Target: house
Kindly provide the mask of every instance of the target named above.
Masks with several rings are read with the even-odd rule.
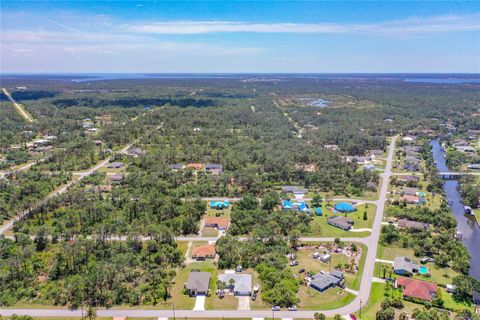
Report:
[[[291,194],[294,195],[296,199],[303,199],[303,198],[307,192],[308,191],[304,188],[296,186],[283,186],[281,191],[287,194]]]
[[[329,254],[323,254],[325,255],[320,255],[318,258],[320,261],[326,263],[330,261],[331,259],[331,255]]]
[[[416,183],[419,181],[419,178],[412,175],[403,175],[401,176],[400,176],[396,179],[397,183],[401,184]]]
[[[340,150],[339,146],[335,144],[325,144],[324,147],[324,149],[336,151]]]
[[[229,202],[227,201],[211,201],[210,203],[210,207],[211,209],[215,209],[219,210],[228,208],[229,206]]]
[[[370,157],[374,159],[376,158],[380,158],[384,156],[384,152],[383,150],[373,149],[374,150],[369,150],[367,153]]]
[[[119,174],[115,174],[111,176],[110,177],[110,183],[114,184],[115,183],[120,183],[122,182],[124,178],[123,175]]]
[[[197,260],[198,261],[204,261],[207,259],[214,259],[216,255],[216,252],[215,245],[211,244],[206,244],[208,245],[201,245],[192,249],[192,258]]]
[[[436,284],[431,282],[423,281],[410,278],[400,277],[395,282],[395,288],[402,287],[403,289],[403,298],[407,297],[421,300],[426,301],[432,301],[435,297],[438,289]]]
[[[134,148],[130,148],[127,153],[132,156],[136,157],[146,154],[146,153],[143,149],[135,147]]]
[[[403,257],[395,257],[394,262],[393,269],[394,267],[394,273],[400,275],[409,276],[413,274],[413,273],[417,273],[419,269],[419,266],[411,261],[409,258]]]
[[[458,152],[469,153],[474,153],[475,151],[475,149],[471,146],[457,146],[455,147]]]
[[[356,209],[352,204],[345,202],[341,202],[334,205],[335,210],[343,213],[347,212],[352,212],[356,211]]]
[[[191,296],[203,295],[207,295],[209,290],[210,280],[210,272],[205,272],[191,271],[188,278],[187,282],[184,287],[188,290],[188,294]]]
[[[402,195],[416,195],[418,191],[418,188],[406,187],[402,190]]]
[[[217,279],[221,281],[226,284],[226,289],[230,290],[235,296],[247,296],[251,295],[252,291],[252,276],[249,274],[237,274],[232,271],[227,273],[227,271],[223,274],[219,274]]]
[[[375,165],[371,164],[367,164],[363,166],[363,169],[369,171],[374,170],[376,169]]]
[[[207,227],[211,227],[216,228],[219,230],[225,230],[227,229],[229,225],[229,220],[226,218],[222,217],[218,217],[206,216],[204,220],[204,226]]]
[[[123,168],[124,166],[124,164],[120,162],[111,162],[113,163],[109,163],[107,167],[111,169],[116,169]]]
[[[410,136],[406,136],[402,138],[402,141],[407,143],[411,143],[415,141],[417,139],[414,137]]]
[[[368,164],[369,161],[371,161],[371,157],[357,156],[349,156],[346,158],[347,162],[352,162],[356,163],[360,165],[363,165]]]
[[[169,166],[171,170],[176,171],[181,170],[186,166],[183,164],[172,164]]]
[[[408,204],[416,204],[418,205],[427,203],[424,197],[420,197],[411,195],[405,195],[401,197],[400,201],[406,202]]]
[[[190,163],[186,165],[186,168],[192,169],[197,171],[202,170],[204,165],[200,163]]]
[[[404,163],[403,168],[404,170],[414,172],[419,171],[419,165],[417,164],[408,163]]]
[[[333,216],[329,218],[328,219],[328,224],[344,230],[347,231],[351,229],[354,223],[354,222],[352,219],[341,216]]]
[[[398,226],[401,228],[406,228],[420,230],[425,230],[429,228],[429,225],[426,223],[416,221],[412,221],[407,219],[401,219],[399,220],[398,221]]]
[[[422,161],[420,159],[414,156],[407,156],[404,161],[405,163],[415,165],[420,165],[418,164]]]
[[[223,172],[223,165],[214,163],[207,163],[205,166],[205,170],[207,173],[218,174],[219,174]]]
[[[341,286],[342,281],[344,277],[343,278],[343,273],[338,271],[334,269],[329,273],[318,273],[313,276],[312,275],[312,280],[310,282],[310,287],[311,287],[321,292],[322,292],[332,287]]]
[[[293,210],[291,211],[300,212],[309,213],[312,211],[311,210],[306,202],[295,202],[288,200],[283,200],[282,203],[282,209],[286,211]]]

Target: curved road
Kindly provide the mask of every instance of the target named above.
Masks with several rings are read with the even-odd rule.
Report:
[[[275,312],[275,316],[279,318],[313,318],[314,312],[323,312],[328,318],[337,314],[346,315],[356,312],[359,308],[367,303],[369,298],[372,283],[374,279],[374,268],[383,216],[391,173],[392,162],[397,135],[392,138],[389,146],[387,162],[385,171],[380,175],[383,177],[378,200],[373,202],[376,204],[376,212],[371,235],[365,238],[345,238],[344,241],[358,241],[367,245],[368,248],[360,288],[356,297],[350,304],[333,310],[289,311],[281,311]],[[264,318],[272,316],[272,310],[206,310],[202,311],[186,310],[175,310],[175,317],[202,318],[218,318],[222,317],[231,318]],[[130,309],[102,309],[97,311],[97,316],[102,317],[174,317],[173,310],[152,310]],[[35,316],[36,317],[80,317],[83,313],[79,310],[74,311],[62,309],[0,309],[0,315],[6,316],[10,316],[14,314]],[[301,238],[302,241],[322,241],[333,240],[333,238]],[[177,240],[192,240],[192,237],[184,237]]]

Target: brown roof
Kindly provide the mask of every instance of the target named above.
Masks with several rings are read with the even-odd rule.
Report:
[[[188,168],[190,168],[196,170],[201,170],[203,168],[203,164],[201,163],[190,163],[185,166]]]
[[[433,294],[435,294],[438,289],[436,284],[431,282],[423,281],[410,278],[400,277],[397,280],[396,285],[404,287],[403,295],[406,296],[423,300],[427,301],[431,301],[433,298]]]
[[[419,201],[419,197],[411,195],[404,195],[401,199],[402,201],[406,201],[408,203],[417,203]]]
[[[203,245],[193,248],[192,253],[192,257],[195,258],[201,257],[202,258],[210,257],[214,257],[216,253],[215,245],[211,244],[206,244],[208,245]]]
[[[406,219],[401,219],[398,221],[398,225],[399,227],[417,229],[426,229],[428,228],[428,224],[416,221],[414,221]]]
[[[204,218],[206,219],[205,220],[204,224],[207,226],[215,226],[220,228],[224,228],[228,227],[229,223],[229,222],[228,218],[221,217],[217,217],[208,216]]]

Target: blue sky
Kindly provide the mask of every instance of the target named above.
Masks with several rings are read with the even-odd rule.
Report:
[[[159,1],[1,1],[1,72],[259,72],[480,72],[480,6],[478,1],[465,2],[457,1],[390,1],[386,2],[348,1],[291,1],[250,1],[246,2],[208,1],[173,2]]]

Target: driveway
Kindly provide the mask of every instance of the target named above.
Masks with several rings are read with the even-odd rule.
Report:
[[[239,302],[238,305],[238,310],[250,310],[250,296],[237,296]]]
[[[195,305],[193,310],[205,310],[205,302],[206,296],[204,295],[197,295],[196,298]]]

